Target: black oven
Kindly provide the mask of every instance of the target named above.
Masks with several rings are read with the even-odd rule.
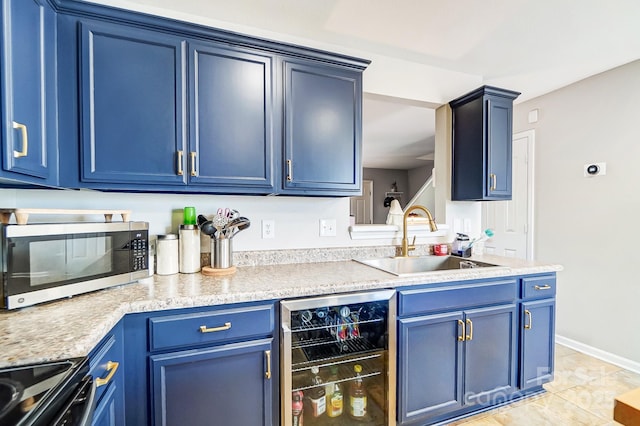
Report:
[[[0,253],[3,281],[0,290],[2,308],[12,309],[130,282],[148,276],[148,222],[118,222],[114,223],[89,223],[2,225],[1,230]]]
[[[95,386],[93,378],[88,373],[90,368],[86,357],[66,360],[13,367],[0,368],[0,426],[90,426],[95,408]]]

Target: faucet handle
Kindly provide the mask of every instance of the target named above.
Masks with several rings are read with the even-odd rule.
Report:
[[[414,235],[413,239],[411,244],[407,246],[407,252],[412,251],[416,249],[415,243],[416,239],[416,236]]]

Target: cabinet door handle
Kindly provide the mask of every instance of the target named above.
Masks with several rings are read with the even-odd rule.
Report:
[[[492,191],[496,190],[497,184],[497,177],[495,174],[491,173],[490,175],[491,181],[491,185],[490,190],[492,190]]]
[[[534,288],[536,290],[548,290],[552,288],[550,285],[542,285],[544,286],[535,285]]]
[[[266,363],[266,367],[265,378],[267,379],[271,379],[271,350],[267,350],[265,351]]]
[[[183,161],[183,152],[182,150],[178,150],[177,153],[177,175],[181,176],[184,174],[183,169],[182,163]]]
[[[469,334],[466,335],[466,339],[464,340],[471,341],[473,338],[473,324],[471,320],[470,319],[466,319],[466,324],[468,324],[468,326]]]
[[[193,176],[197,176],[196,167],[196,152],[192,151],[191,153],[190,151],[191,164],[191,168],[190,175]]]
[[[215,327],[211,328],[207,328],[205,325],[201,325],[199,329],[201,333],[208,333],[213,332],[224,331],[230,329],[232,326],[231,322],[224,322],[226,323],[222,326]]]
[[[525,310],[524,313],[527,318],[528,318],[528,321],[525,321],[524,329],[531,330],[532,328],[532,316],[530,311],[529,310]]]
[[[292,165],[292,160],[286,160],[287,170],[287,178],[286,176],[287,181],[291,182],[293,180]]]
[[[466,329],[465,324],[462,320],[458,320],[458,324],[460,328],[461,326],[461,334],[459,335],[457,340],[460,341],[464,342],[466,337],[465,332],[466,334]]]
[[[21,131],[22,141],[22,150],[18,151],[14,150],[13,153],[14,158],[26,157],[28,154],[28,135],[27,126],[23,124],[14,121],[12,122],[13,128]]]
[[[109,383],[115,374],[119,366],[119,363],[117,362],[112,361],[108,361],[107,366],[108,375],[104,378],[99,378],[95,379],[95,381],[96,387],[100,387],[105,385]]]

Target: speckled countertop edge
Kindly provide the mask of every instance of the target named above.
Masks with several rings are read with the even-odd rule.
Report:
[[[15,365],[86,356],[119,320],[128,313],[159,311],[181,308],[221,305],[243,302],[262,301],[399,287],[465,280],[555,272],[563,269],[559,265],[490,256],[478,256],[475,260],[501,265],[501,268],[451,270],[434,272],[414,277],[398,277],[354,261],[347,261],[240,267],[233,276],[209,277],[198,273],[151,277],[142,281],[14,311],[0,312],[0,366]]]

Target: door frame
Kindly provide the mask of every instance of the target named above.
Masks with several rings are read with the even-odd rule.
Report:
[[[526,249],[526,260],[534,260],[534,225],[535,199],[534,195],[535,187],[535,138],[535,129],[530,129],[525,131],[514,133],[511,141],[519,139],[527,139],[527,216]],[[485,228],[486,208],[487,204],[483,203],[481,220],[483,229]]]
[[[535,138],[535,129],[530,129],[522,132],[514,133],[513,139],[527,138],[527,173],[528,185],[527,190],[528,194],[527,225],[527,240],[526,244],[527,248],[527,260],[534,260],[534,226],[535,222],[534,218],[535,206],[535,191]]]

